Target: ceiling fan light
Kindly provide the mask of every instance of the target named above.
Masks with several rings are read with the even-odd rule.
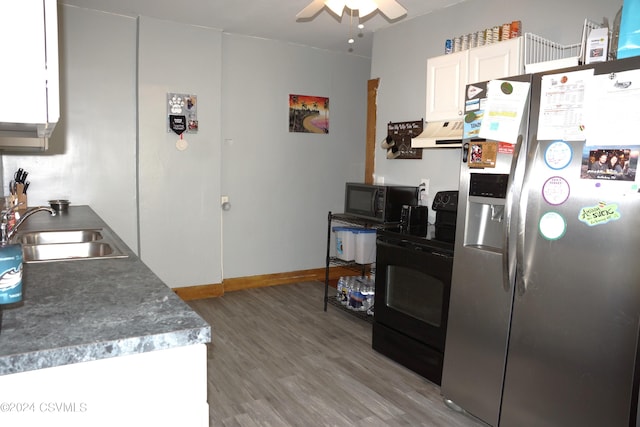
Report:
[[[345,6],[345,1],[343,0],[325,0],[325,6],[331,10],[334,14],[340,17],[342,17],[344,8]]]
[[[371,0],[359,0],[357,9],[358,9],[358,14],[359,18],[362,18],[367,16],[374,12],[378,7],[375,1]]]

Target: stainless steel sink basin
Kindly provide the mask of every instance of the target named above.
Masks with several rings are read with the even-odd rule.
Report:
[[[23,261],[27,263],[32,262],[43,262],[88,259],[121,258],[128,256],[111,243],[99,241],[91,241],[93,242],[69,243],[39,244],[35,245],[23,245]]]
[[[127,254],[119,249],[111,232],[105,228],[89,228],[87,229],[26,231],[17,233],[13,240],[17,243],[21,243],[23,252],[23,262],[27,263],[59,261],[105,259],[116,258],[127,258]]]
[[[75,230],[53,231],[43,231],[29,232],[18,234],[17,242],[21,243],[24,245],[38,245],[64,243],[77,243],[97,241],[103,239],[103,235],[100,229],[89,229],[85,230]]]

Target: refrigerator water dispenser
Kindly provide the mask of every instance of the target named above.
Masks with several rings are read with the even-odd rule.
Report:
[[[464,240],[465,246],[476,247],[480,249],[490,250],[501,252],[504,244],[504,227],[503,223],[505,200],[507,190],[508,174],[470,173],[469,193]]]

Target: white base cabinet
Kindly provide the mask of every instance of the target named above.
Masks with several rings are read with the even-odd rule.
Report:
[[[205,343],[99,360],[0,376],[0,425],[16,427],[46,426],[51,427],[111,427],[115,426],[194,427],[207,427],[209,423],[209,413],[207,399],[207,349]]]
[[[519,37],[510,40],[457,52],[452,54],[429,58],[427,62],[426,109],[425,117],[427,122],[453,120],[461,118],[464,111],[464,91],[467,84],[518,75],[523,72],[523,38]]]

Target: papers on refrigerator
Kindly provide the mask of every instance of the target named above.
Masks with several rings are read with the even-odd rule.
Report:
[[[585,140],[585,123],[583,115],[585,106],[585,91],[593,77],[593,69],[572,72],[546,75],[542,77],[540,101],[540,107],[537,140],[551,140],[558,139],[568,141],[578,141]]]
[[[528,96],[530,84],[527,82],[520,82],[500,80],[493,80],[488,83],[487,92],[487,102],[485,107],[483,120],[480,128],[479,137],[496,141],[501,141],[513,144],[517,142],[524,109]]]
[[[640,69],[594,76],[593,81],[589,88],[586,99],[585,118],[586,146],[612,146],[637,145],[637,128],[640,121]]]

